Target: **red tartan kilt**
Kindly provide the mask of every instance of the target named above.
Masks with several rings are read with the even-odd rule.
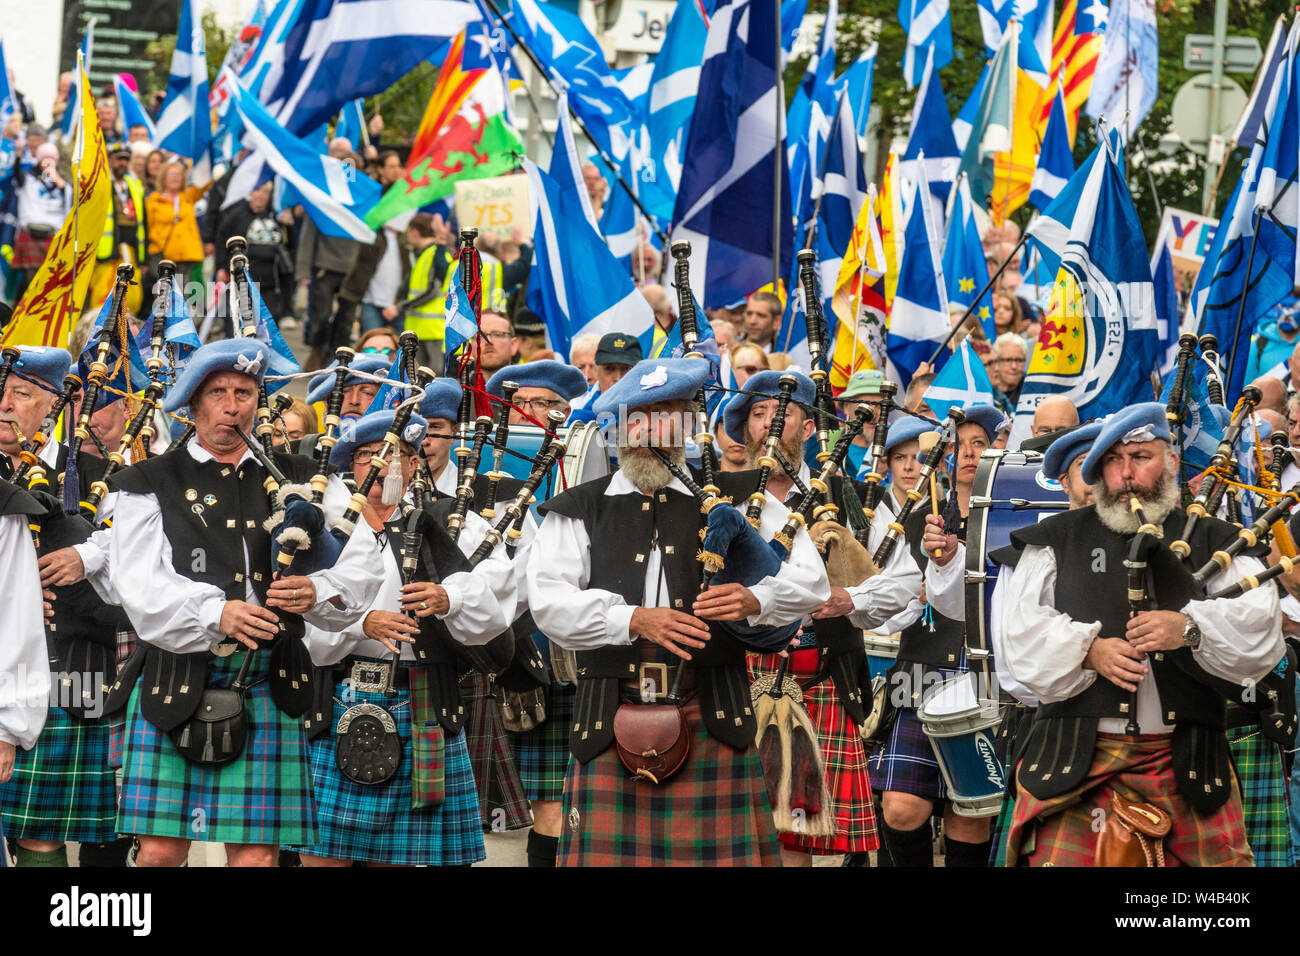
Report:
[[[39,268],[43,263],[50,244],[57,233],[43,239],[33,237],[25,229],[18,232],[14,245],[14,252],[12,266],[15,270],[27,270]]]
[[[780,834],[781,843],[786,847],[818,855],[857,853],[878,849],[879,843],[866,754],[861,736],[844,711],[831,680],[827,679],[804,692],[804,700],[811,722],[816,730],[827,773],[827,783],[836,815],[836,833],[830,837],[817,837],[794,834]],[[788,674],[798,679],[811,677],[816,671],[818,653],[815,648],[792,652]],[[761,674],[775,672],[780,659],[775,655],[749,656],[751,678]]]

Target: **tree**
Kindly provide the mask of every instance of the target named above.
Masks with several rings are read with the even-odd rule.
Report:
[[[144,101],[154,92],[166,90],[177,37],[169,35],[149,43],[143,55],[154,64],[149,71],[137,78]],[[235,38],[235,29],[228,29],[221,24],[213,10],[203,12],[201,19],[204,37],[209,84],[214,82],[229,49]]]

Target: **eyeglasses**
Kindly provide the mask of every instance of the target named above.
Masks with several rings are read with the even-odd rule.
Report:
[[[375,458],[380,454],[377,450],[373,452],[358,451],[353,454],[352,459],[353,463],[360,466],[364,466],[370,463]]]
[[[567,403],[562,400],[550,400],[538,398],[534,399],[517,400],[517,404],[522,407],[543,415],[550,410],[564,407]]]
[[[455,433],[439,433],[426,431],[424,438],[427,439],[443,439],[450,440],[456,437]]]
[[[989,364],[1026,365],[1026,359],[1022,357],[1020,358],[1001,358],[992,360]]]
[[[491,341],[498,342],[504,342],[514,337],[512,332],[506,331],[500,331],[498,332],[479,332],[483,337]]]

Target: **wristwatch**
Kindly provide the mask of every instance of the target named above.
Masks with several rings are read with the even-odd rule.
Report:
[[[1183,634],[1184,646],[1193,651],[1198,649],[1202,640],[1202,633],[1199,627],[1191,617],[1187,615],[1187,622]]]

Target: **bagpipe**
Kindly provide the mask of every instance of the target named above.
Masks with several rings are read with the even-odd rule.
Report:
[[[678,317],[686,358],[704,358],[697,348],[699,340],[698,321],[695,299],[690,286],[690,266],[691,244],[685,240],[679,240],[672,243],[669,250],[674,259],[674,281],[678,302]],[[704,483],[703,488],[717,492],[714,475],[718,468],[716,453],[713,445],[714,437],[708,427],[706,388],[701,386],[693,401],[693,417],[696,422],[694,438],[700,453],[701,473]]]
[[[954,404],[949,409],[943,432],[940,438],[926,455],[916,485],[907,491],[905,501],[895,518],[889,524],[886,536],[873,556],[873,560],[878,567],[885,567],[904,532],[904,524],[917,504],[923,497],[949,444],[955,441],[958,426],[965,420],[965,413]]]

